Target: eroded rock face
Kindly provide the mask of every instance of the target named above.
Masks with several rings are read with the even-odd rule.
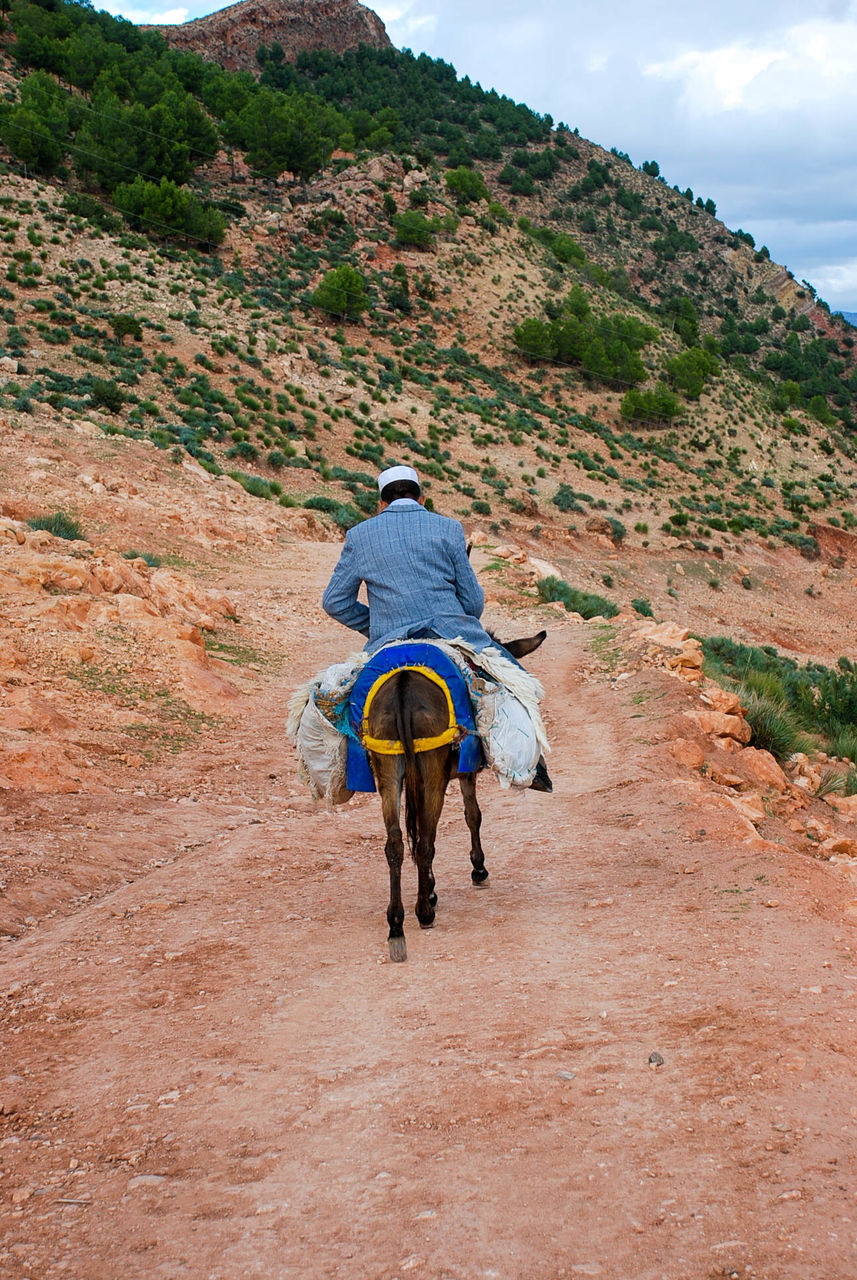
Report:
[[[139,768],[144,757],[127,751],[128,744],[168,743],[202,718],[227,712],[238,693],[229,668],[206,652],[204,634],[235,615],[235,606],[222,591],[202,587],[187,576],[165,568],[151,569],[142,557],[130,561],[115,552],[80,541],[70,543],[0,516],[0,594],[4,602],[0,642],[0,794],[7,791],[62,792],[97,789],[102,785],[98,762],[109,758]]]
[[[179,25],[160,25],[156,28],[173,48],[195,52],[230,71],[247,70],[257,76],[261,71],[255,54],[260,45],[281,44],[287,62],[294,62],[299,53],[327,50],[340,54],[364,44],[376,48],[392,47],[383,23],[374,12],[353,0],[243,0],[211,14]]]

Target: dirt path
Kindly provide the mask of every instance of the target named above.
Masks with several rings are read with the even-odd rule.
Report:
[[[343,633],[310,611],[289,630],[290,670],[251,698],[234,737],[187,755],[143,794],[94,807],[93,835],[124,856],[129,882],[5,948],[0,1103],[0,1275],[18,1280],[163,1280],[445,1278],[664,1280],[724,1276],[832,1280],[856,1275],[855,935],[842,913],[854,890],[830,868],[754,841],[712,797],[667,769],[655,741],[681,691],[658,672],[615,681],[592,628],[558,627],[531,665],[548,683],[556,795],[510,797],[489,782],[482,787],[489,889],[471,889],[464,818],[452,792],[438,841],[438,925],[425,933],[409,917],[407,965],[386,961],[386,873],[375,797],[331,814],[311,808],[281,742],[282,705],[296,678],[343,653]],[[304,588],[327,574],[321,561],[305,568]],[[146,845],[132,874],[128,841]]]

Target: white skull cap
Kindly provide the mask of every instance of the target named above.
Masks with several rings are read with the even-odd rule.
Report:
[[[381,493],[387,485],[400,481],[409,481],[420,487],[419,476],[414,468],[406,465],[397,465],[384,470],[378,477],[378,488]]]

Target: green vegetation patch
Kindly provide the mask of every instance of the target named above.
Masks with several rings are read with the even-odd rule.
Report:
[[[783,760],[795,751],[805,749],[808,735],[815,735],[834,753],[854,760],[857,755],[857,668],[845,657],[839,658],[837,670],[812,662],[802,667],[793,659],[780,654],[771,646],[758,647],[740,644],[727,637],[713,637],[702,641],[706,674],[738,692],[748,712],[747,718],[754,730],[754,742]]]
[[[50,514],[36,516],[28,519],[27,524],[32,530],[44,530],[56,537],[72,541],[81,540],[85,537],[78,520],[62,511],[58,511]]]
[[[543,602],[559,601],[564,604],[567,611],[576,612],[586,619],[597,617],[611,618],[619,614],[619,606],[599,595],[582,591],[573,587],[565,581],[551,575],[538,582],[538,598]]]

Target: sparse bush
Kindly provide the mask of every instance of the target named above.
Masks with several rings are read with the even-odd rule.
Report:
[[[151,568],[158,568],[161,564],[161,560],[159,556],[151,553],[132,550],[128,550],[123,553],[123,558],[130,561],[141,559]]]
[[[30,529],[47,531],[56,537],[72,541],[84,539],[84,535],[78,521],[63,511],[58,511],[48,515],[36,516],[26,520]]]
[[[642,616],[650,618],[654,616],[652,606],[649,600],[645,598],[633,598],[631,603],[636,612]]]

